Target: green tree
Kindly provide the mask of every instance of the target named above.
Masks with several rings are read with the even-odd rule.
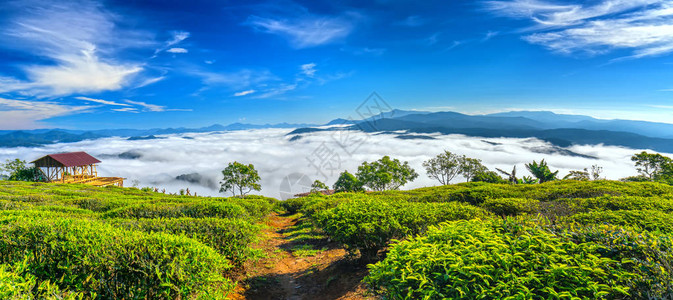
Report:
[[[253,190],[260,191],[261,187],[259,183],[261,179],[258,173],[252,164],[245,165],[238,162],[232,162],[222,171],[223,179],[220,183],[221,185],[220,192],[231,191],[234,196],[241,196],[245,195]]]
[[[544,159],[538,164],[535,160],[531,163],[525,165],[528,170],[534,177],[538,179],[540,183],[557,180],[558,171],[552,173]]]
[[[329,189],[329,187],[325,184],[322,182],[318,180],[316,180],[312,183],[311,188],[311,192],[317,192]]]
[[[471,180],[473,182],[478,182],[497,183],[508,183],[508,181],[499,176],[496,172],[495,172],[487,170],[475,173]]]
[[[361,185],[356,177],[352,174],[347,171],[343,171],[340,175],[333,187],[336,193],[341,192],[358,192],[363,190]]]
[[[418,174],[409,166],[407,161],[403,163],[396,159],[392,159],[388,156],[384,156],[384,157],[371,163],[365,161],[358,168],[356,176],[359,182],[364,186],[366,186],[375,191],[391,190],[395,190],[418,177]]]
[[[673,177],[673,161],[668,157],[658,154],[653,154],[643,151],[643,152],[636,154],[631,157],[631,160],[634,161],[638,172],[642,175],[652,180],[659,180],[668,177]]]
[[[439,181],[442,185],[448,185],[453,178],[461,172],[461,157],[448,151],[444,151],[444,153],[440,154],[433,158],[423,163],[423,167],[425,168],[429,178],[435,179]]]
[[[460,174],[465,177],[467,182],[471,181],[475,174],[487,171],[487,168],[482,164],[481,160],[464,156],[459,158],[460,166]]]
[[[38,168],[34,167],[27,167],[26,162],[17,158],[13,160],[6,160],[6,163],[2,164],[1,170],[8,173],[7,179],[15,181],[40,181],[40,172]]]

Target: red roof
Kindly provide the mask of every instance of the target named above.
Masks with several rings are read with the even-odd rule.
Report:
[[[66,167],[80,166],[89,165],[102,162],[97,159],[93,157],[85,152],[69,152],[71,153],[50,154],[46,156],[50,157],[62,164]],[[41,159],[35,160],[37,161]]]

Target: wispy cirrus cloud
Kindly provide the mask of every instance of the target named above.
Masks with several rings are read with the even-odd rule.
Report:
[[[120,17],[107,11],[100,5],[92,1],[78,1],[57,3],[45,1],[26,1],[19,3],[11,3],[7,5],[21,5],[22,9],[9,16],[5,28],[0,31],[0,41],[5,48],[34,56],[45,62],[21,66],[21,70],[25,73],[26,80],[4,78],[3,92],[19,92],[40,97],[58,96],[79,93],[117,90],[123,87],[131,77],[143,70],[141,64],[119,60],[113,55],[124,48],[145,47],[152,44],[151,34],[143,31],[120,29],[116,24]]]
[[[287,16],[279,16],[265,17],[254,15],[249,16],[244,24],[251,27],[260,32],[277,35],[286,38],[290,43],[292,47],[300,49],[319,46],[336,42],[345,38],[354,30],[356,21],[359,16],[355,13],[346,13],[336,16],[329,16],[312,14],[307,12],[305,8],[300,8],[301,13],[297,15]]]
[[[315,63],[308,63],[300,66],[302,73],[306,76],[312,78],[316,75],[315,74],[317,71],[318,70],[314,68],[317,66]]]
[[[80,97],[75,97],[75,99],[102,104],[106,105],[119,106],[130,106],[129,104],[121,103],[118,102],[101,99],[97,99],[88,97],[78,96]]]
[[[510,1],[484,1],[486,9],[497,15],[513,18],[530,20],[533,25],[522,30],[524,34],[523,39],[533,44],[537,44],[560,54],[573,54],[578,53],[592,55],[604,54],[619,49],[625,49],[633,51],[627,58],[640,58],[673,52],[673,3],[669,0],[603,0],[593,4],[579,3],[562,5],[547,1],[529,0],[514,0]]]
[[[39,128],[43,126],[40,121],[55,117],[69,115],[82,112],[94,107],[91,106],[75,106],[63,105],[55,102],[47,101],[31,101],[0,98],[0,129],[6,130]]]
[[[141,101],[136,101],[130,100],[126,99],[128,100],[123,100],[127,103],[139,106],[145,110],[147,111],[154,112],[176,111],[193,111],[190,109],[178,109],[168,108],[165,106],[153,104],[151,104]]]
[[[249,89],[251,90],[247,90],[239,92],[234,93],[234,96],[237,97],[243,96],[255,93],[256,91],[253,89]]]
[[[184,48],[176,47],[175,48],[171,48],[167,50],[166,51],[166,52],[171,53],[177,54],[178,53],[188,53],[188,50]]]

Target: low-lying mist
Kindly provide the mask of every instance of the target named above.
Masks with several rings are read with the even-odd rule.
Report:
[[[559,177],[563,177],[571,170],[579,170],[596,164],[604,168],[603,176],[609,179],[616,179],[637,174],[629,156],[643,150],[637,150],[611,146],[595,145],[572,146],[564,149],[536,139],[488,138],[471,137],[460,135],[434,135],[412,136],[398,133],[370,134],[360,132],[330,131],[309,133],[291,139],[288,129],[263,129],[257,130],[169,135],[161,136],[157,139],[131,141],[124,138],[108,138],[63,144],[56,144],[35,148],[0,148],[0,160],[19,158],[30,162],[46,154],[76,151],[85,151],[101,160],[98,170],[100,176],[120,176],[126,178],[125,186],[154,187],[172,192],[188,188],[199,195],[210,196],[225,195],[218,192],[221,172],[229,162],[236,161],[254,164],[260,175],[262,188],[259,194],[278,198],[305,191],[305,184],[317,179],[331,186],[343,169],[355,173],[362,162],[375,160],[387,155],[408,162],[420,175],[415,181],[406,185],[403,189],[437,185],[437,182],[427,177],[422,162],[446,150],[479,159],[490,169],[500,168],[509,171],[516,165],[518,176],[529,175],[523,164],[536,160],[546,159],[552,170],[560,170]],[[464,178],[457,178],[452,182],[462,182]]]

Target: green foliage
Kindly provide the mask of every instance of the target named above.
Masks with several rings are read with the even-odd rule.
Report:
[[[564,176],[564,178],[562,179],[573,180],[577,180],[586,181],[590,180],[590,175],[587,169],[585,169],[581,171],[577,170],[574,170],[570,171],[568,175]]]
[[[329,187],[324,183],[318,180],[316,180],[312,183],[311,188],[311,192],[317,192],[329,189]]]
[[[487,210],[497,215],[502,216],[514,216],[522,214],[529,214],[537,212],[538,210],[539,201],[534,199],[518,198],[496,198],[494,199],[487,199],[482,203],[482,207]]]
[[[635,227],[645,230],[652,231],[673,232],[673,223],[670,221],[673,220],[673,214],[664,212],[657,210],[619,210],[617,211],[593,211],[586,213],[580,213],[569,217],[569,220],[584,224],[608,224]]]
[[[93,220],[58,218],[44,218],[37,216],[21,216],[16,215],[0,217],[0,263],[8,264],[26,261],[26,272],[41,280],[48,280],[62,288],[104,298],[144,299],[171,299],[213,292],[225,292],[233,287],[230,281],[222,276],[225,271],[231,268],[231,264],[214,250],[192,239],[163,233],[148,233],[125,230]],[[212,290],[220,287],[226,290],[216,291]]]
[[[525,165],[528,170],[534,177],[538,179],[539,183],[545,183],[545,182],[557,180],[558,171],[552,173],[544,159],[538,164],[536,161],[534,161]]]
[[[245,165],[238,162],[232,162],[222,171],[223,179],[220,183],[221,185],[220,192],[232,191],[233,196],[241,196],[245,195],[253,190],[260,191],[261,187],[259,183],[260,177],[257,171],[252,164]]]
[[[2,164],[1,170],[9,174],[7,178],[8,180],[17,181],[29,181],[33,182],[37,181],[41,181],[41,174],[38,168],[32,167],[27,167],[25,161],[18,159],[12,160],[6,160],[6,164]]]
[[[112,210],[102,214],[101,218],[180,218],[184,217],[195,218],[207,218],[211,217],[222,218],[239,218],[248,216],[247,211],[239,205],[231,203],[223,203],[202,201],[204,202],[199,202],[179,204],[145,203],[127,206]]]
[[[344,202],[331,209],[323,210],[314,217],[318,224],[332,239],[345,245],[352,250],[359,249],[364,259],[370,259],[375,256],[378,251],[388,244],[391,239],[402,238],[408,235],[420,234],[426,230],[428,226],[447,220],[468,219],[485,216],[485,212],[477,207],[458,203],[422,203],[391,201],[386,201],[382,199],[371,199],[365,198]]]
[[[438,180],[440,184],[445,185],[449,184],[452,179],[461,172],[461,157],[448,151],[444,151],[444,153],[440,154],[433,158],[427,161],[423,162],[423,166],[426,170],[428,177],[434,179]]]
[[[499,183],[500,184],[509,182],[501,177],[495,172],[486,170],[487,171],[483,171],[475,173],[471,181],[474,182]]]
[[[396,159],[392,159],[388,156],[385,156],[380,159],[370,163],[364,162],[358,167],[358,171],[356,175],[359,183],[375,191],[396,190],[408,182],[412,181],[419,176],[409,165],[407,161],[403,163]]]
[[[260,228],[256,225],[246,220],[238,219],[229,219],[207,218],[203,219],[183,218],[175,219],[114,219],[108,222],[116,226],[136,231],[151,232],[162,232],[185,236],[199,241],[211,247],[228,259],[236,266],[239,267],[255,253],[248,246],[255,241]]]
[[[638,172],[643,176],[647,177],[651,180],[657,180],[668,177],[673,176],[673,160],[670,158],[657,153],[653,154],[644,151],[634,155],[630,158],[634,162]]]
[[[672,247],[671,240],[657,240],[629,235],[630,243],[621,238],[610,240],[599,236],[617,236],[624,230],[613,227],[559,229],[550,231],[546,225],[523,219],[486,221],[462,221],[445,224],[438,228],[431,229],[427,235],[400,242],[392,246],[385,260],[370,266],[370,274],[364,279],[374,290],[390,299],[556,299],[563,298],[604,299],[627,298],[638,294],[639,290],[649,290],[655,296],[669,285],[670,269],[654,270],[655,264],[670,261]],[[644,264],[638,262],[658,243],[658,248],[665,249],[659,256]],[[612,252],[626,248],[631,251]]]
[[[484,172],[488,170],[481,162],[481,160],[464,156],[460,157],[460,174],[464,176],[468,182],[472,180],[476,174]]]
[[[347,192],[356,192],[363,191],[362,183],[352,174],[347,171],[343,171],[340,175],[334,185],[334,189],[336,193]]]

